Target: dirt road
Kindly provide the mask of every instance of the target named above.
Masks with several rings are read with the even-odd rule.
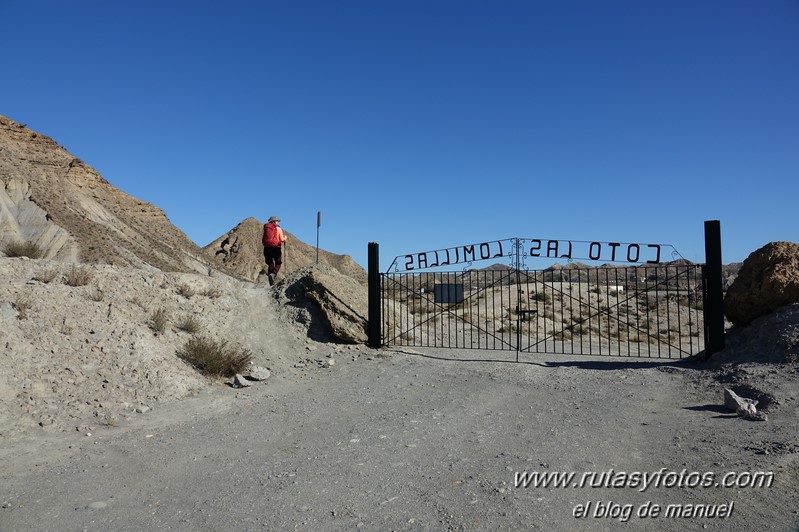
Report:
[[[441,360],[431,352],[393,353],[272,380],[239,391],[223,386],[190,400],[167,406],[116,427],[5,448],[0,481],[0,530],[499,530],[796,530],[799,522],[795,403],[773,411],[766,423],[744,421],[720,409],[721,388],[696,386],[696,370],[687,365],[568,356],[541,356],[528,363]],[[772,473],[770,487],[684,487],[697,481],[719,482],[727,472],[748,473]],[[574,473],[565,487],[536,487],[531,477],[536,474]],[[723,481],[751,479],[737,474]],[[516,487],[517,477],[530,485]]]

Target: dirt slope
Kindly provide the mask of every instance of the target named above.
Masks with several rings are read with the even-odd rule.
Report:
[[[127,194],[112,185],[90,166],[71,154],[54,140],[0,114],[0,247],[11,241],[26,240],[36,242],[49,257],[71,262],[100,263],[185,272],[207,272],[208,262],[197,245],[171,223],[161,209]]]

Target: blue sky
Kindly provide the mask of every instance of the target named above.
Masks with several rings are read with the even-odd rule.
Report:
[[[316,240],[316,212],[322,211],[321,248],[350,255],[365,267],[368,241],[380,242],[382,269],[397,255],[513,237],[568,240],[672,244],[686,259],[704,262],[703,221],[721,220],[724,263],[739,261],[771,240],[799,241],[799,219],[796,215],[799,169],[799,0],[540,1],[382,1],[144,2],[0,0],[2,67],[0,113],[53,138],[96,169],[117,188],[156,205],[197,244],[204,246],[248,217],[282,216],[284,228],[312,246]]]

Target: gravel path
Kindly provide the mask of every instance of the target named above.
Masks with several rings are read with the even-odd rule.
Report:
[[[90,435],[61,435],[4,450],[0,478],[0,530],[498,530],[796,530],[799,523],[796,504],[797,491],[796,404],[777,409],[766,423],[747,422],[719,409],[720,388],[696,386],[696,370],[685,365],[555,355],[541,356],[523,364],[442,360],[430,352],[404,352],[338,362],[328,370],[298,373],[238,391],[221,385],[192,399],[162,407],[117,427],[105,427]],[[515,487],[515,472],[613,472],[618,482],[620,472],[656,472],[662,468],[678,474],[762,471],[775,473],[770,488],[588,487]],[[734,505],[729,517],[637,517],[644,504]],[[600,517],[609,503],[614,503],[614,517]],[[586,518],[572,516],[590,502]]]

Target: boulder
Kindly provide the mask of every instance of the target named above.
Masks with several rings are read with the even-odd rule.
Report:
[[[365,343],[367,339],[368,294],[367,287],[350,277],[329,266],[319,265],[302,268],[290,276],[282,286],[283,296],[288,304],[306,310],[310,316],[309,334],[321,341],[332,340],[348,343]]]
[[[799,244],[787,242],[772,242],[752,253],[744,262],[736,278],[727,292],[724,303],[726,316],[734,325],[746,325],[755,319],[770,313],[786,305],[799,302]]]
[[[758,401],[751,399],[742,397],[738,395],[730,389],[726,388],[724,390],[724,405],[727,409],[738,412],[739,410],[754,411]]]
[[[767,421],[769,417],[763,412],[757,411],[756,406],[759,401],[742,397],[738,395],[732,390],[724,388],[724,406],[729,409],[735,411],[739,417],[754,421]]]

